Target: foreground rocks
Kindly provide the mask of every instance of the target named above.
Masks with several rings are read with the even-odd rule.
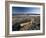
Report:
[[[12,30],[14,31],[18,31],[31,30],[40,30],[40,16],[28,16],[30,15],[26,16],[22,15],[24,16],[14,16],[12,20]]]

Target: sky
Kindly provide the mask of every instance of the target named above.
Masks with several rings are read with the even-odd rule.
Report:
[[[40,14],[40,8],[36,7],[12,7],[12,14]]]

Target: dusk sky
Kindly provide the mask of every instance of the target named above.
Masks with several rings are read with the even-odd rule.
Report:
[[[12,7],[12,14],[40,14],[40,8],[34,7]]]

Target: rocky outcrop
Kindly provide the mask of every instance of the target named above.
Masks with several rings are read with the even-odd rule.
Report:
[[[17,31],[30,30],[40,30],[40,16],[35,16],[27,15],[23,16],[25,15],[19,15],[21,16],[16,16],[12,17],[12,29],[13,31]]]

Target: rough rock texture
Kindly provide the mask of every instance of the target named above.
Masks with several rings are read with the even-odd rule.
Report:
[[[40,16],[35,15],[37,16],[25,15],[15,15],[17,16],[13,16],[12,19],[12,30],[14,31],[18,31],[31,30],[40,30]],[[23,24],[23,25],[22,26],[22,24]]]

